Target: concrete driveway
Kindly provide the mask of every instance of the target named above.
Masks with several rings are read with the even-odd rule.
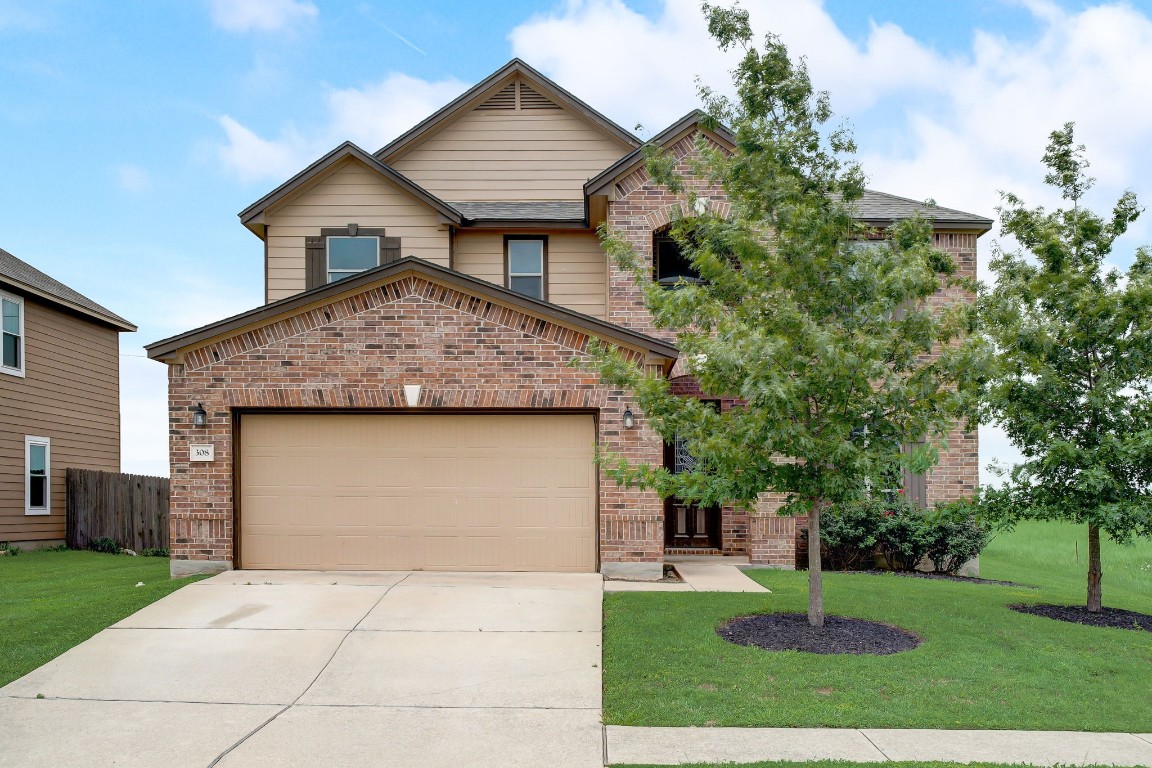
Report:
[[[238,768],[248,766],[601,766],[601,576],[593,574],[365,573],[239,571],[226,573],[186,587],[131,616],[0,691],[0,766],[93,765]]]

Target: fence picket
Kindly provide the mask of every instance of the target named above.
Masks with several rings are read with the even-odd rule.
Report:
[[[104,537],[117,541],[121,546],[138,552],[145,548],[169,547],[168,522],[169,482],[168,478],[68,468],[66,472],[66,540],[69,548],[84,549],[92,540]]]

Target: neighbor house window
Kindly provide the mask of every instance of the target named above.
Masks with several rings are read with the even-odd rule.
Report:
[[[0,371],[13,375],[24,376],[24,303],[20,297],[0,292],[0,316],[2,320],[0,350]]]
[[[702,282],[698,273],[687,256],[683,254],[680,245],[673,239],[668,231],[664,230],[654,236],[653,244],[654,278],[657,283],[664,287],[673,287],[682,282],[691,283],[697,283]]]
[[[27,515],[45,515],[50,513],[50,439],[41,437],[25,436],[25,507]]]
[[[506,257],[507,287],[513,291],[542,301],[546,298],[545,285],[546,239],[542,238],[516,237],[507,237],[505,242],[506,248]]]
[[[379,265],[380,253],[380,238],[375,236],[328,236],[327,241],[327,282],[335,282]]]

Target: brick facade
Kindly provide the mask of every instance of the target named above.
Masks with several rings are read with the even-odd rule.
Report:
[[[806,518],[781,517],[777,514],[785,499],[779,494],[765,493],[750,512],[727,506],[721,510],[721,548],[725,554],[748,554],[751,563],[783,568],[806,567]],[[654,235],[688,208],[686,199],[655,183],[642,166],[616,183],[614,200],[609,207],[608,224],[614,232],[630,243],[642,265],[652,268]],[[927,503],[931,505],[972,494],[978,483],[978,443],[976,434],[956,429],[950,434],[938,464],[927,477]],[[643,303],[643,295],[630,274],[609,263],[609,321],[663,339],[674,341],[672,333],[654,327]],[[695,131],[668,146],[667,151],[678,159],[676,169],[685,179],[687,188],[706,200],[709,208],[723,216],[729,209],[723,189],[692,178],[692,162],[695,156]],[[953,256],[960,276],[976,278],[976,234],[941,230],[934,234],[934,245]],[[707,398],[691,376],[684,375],[682,362],[673,371],[672,391],[679,395]],[[957,288],[946,288],[930,301],[934,305],[976,297]],[[721,408],[728,409],[735,401],[721,401]]]
[[[233,559],[233,423],[239,409],[404,409],[403,383],[420,383],[422,409],[463,408],[537,411],[541,409],[584,409],[598,414],[598,442],[637,463],[662,461],[662,444],[639,415],[634,429],[622,428],[622,412],[632,405],[625,393],[600,386],[597,374],[568,364],[586,351],[591,336],[418,277],[410,275],[187,353],[183,365],[170,365],[171,549],[175,569],[198,570],[194,561],[203,561],[200,571],[229,567]],[[621,487],[600,473],[600,556],[603,563],[635,563],[658,567],[663,555],[662,504],[654,493]],[[190,442],[215,445],[215,462],[188,462]],[[206,428],[192,426],[192,412],[200,402],[208,413]]]

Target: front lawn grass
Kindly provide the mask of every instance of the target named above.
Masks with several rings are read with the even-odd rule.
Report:
[[[1006,605],[1023,602],[1082,603],[1084,582],[1050,549],[1063,539],[1038,523],[999,537],[983,558],[982,576],[1034,583],[1039,589],[918,579],[904,576],[831,573],[825,575],[826,612],[894,624],[918,634],[924,641],[918,649],[889,656],[823,656],[794,652],[771,652],[729,644],[716,635],[715,628],[733,617],[757,613],[805,611],[807,573],[764,570],[748,571],[774,594],[672,593],[613,593],[605,600],[605,723],[654,726],[816,726],[839,727],[1068,730],[1152,732],[1152,708],[1147,705],[1152,683],[1152,633],[1087,627],[1012,612]],[[1152,578],[1141,577],[1138,564],[1130,587],[1118,576],[1111,581],[1105,565],[1106,605],[1152,613]],[[1148,545],[1128,553],[1137,562],[1152,552]],[[1022,551],[1031,552],[1035,563],[1015,564]]]
[[[134,612],[197,579],[169,579],[169,559],[124,556],[78,551],[33,551],[0,558],[0,686],[17,679]]]

